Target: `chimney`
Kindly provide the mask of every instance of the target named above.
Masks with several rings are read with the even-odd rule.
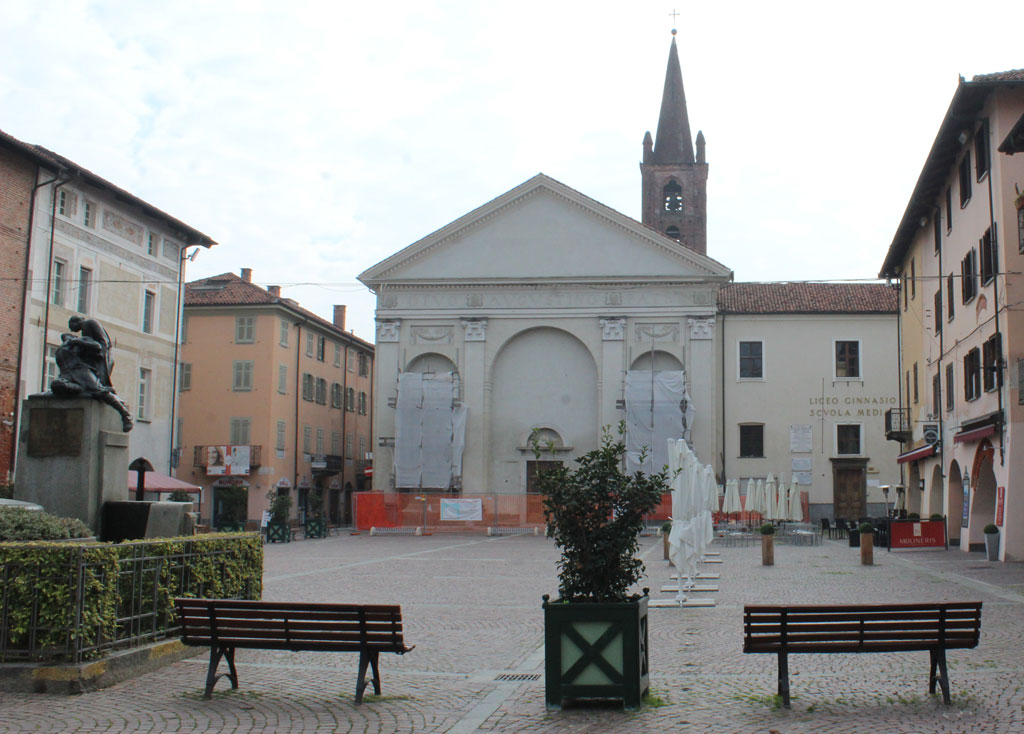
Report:
[[[241,280],[246,283],[252,283],[252,268],[241,268]]]
[[[267,289],[270,295],[277,298],[280,298],[281,290],[279,285],[270,285]]]
[[[346,305],[334,305],[333,320],[334,325],[342,330],[345,330],[346,310]]]

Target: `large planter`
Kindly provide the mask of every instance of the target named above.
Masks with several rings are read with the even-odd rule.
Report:
[[[305,524],[304,534],[306,539],[323,538],[327,537],[327,526],[325,520],[318,518],[308,520]]]
[[[770,566],[774,564],[774,535],[764,534],[761,536],[762,542],[762,565]]]
[[[288,543],[291,539],[291,528],[289,523],[285,522],[269,522],[266,527],[266,539],[268,543],[281,542]]]
[[[860,539],[860,552],[862,565],[873,565],[873,540],[874,532],[862,532],[857,534]]]
[[[636,600],[617,603],[564,603],[559,600],[552,601],[545,595],[543,604],[545,623],[545,696],[548,707],[560,707],[565,699],[621,699],[626,708],[639,708],[649,688],[648,623],[648,598],[646,594]]]
[[[999,533],[987,533],[984,535],[987,558],[988,561],[999,561]]]
[[[663,542],[663,554],[664,560],[670,560],[670,553],[669,532],[663,532],[662,536]]]

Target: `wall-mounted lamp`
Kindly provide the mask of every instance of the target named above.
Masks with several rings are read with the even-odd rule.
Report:
[[[923,478],[919,479],[919,490],[923,492],[925,488],[925,481]]]
[[[923,228],[927,225],[929,221],[927,217],[922,215],[919,219],[919,225],[922,229]]]
[[[968,140],[970,136],[970,131],[966,130],[961,131],[958,137],[958,141],[960,145],[964,145]]]

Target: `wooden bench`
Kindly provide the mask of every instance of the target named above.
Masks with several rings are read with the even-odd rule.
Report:
[[[325,604],[211,599],[176,598],[175,602],[184,645],[210,646],[210,660],[204,696],[210,698],[218,678],[228,675],[234,689],[239,687],[234,655],[236,648],[301,651],[325,651],[360,652],[355,702],[361,704],[367,683],[367,667],[371,669],[375,695],[380,693],[378,658],[381,652],[403,654],[415,648],[405,645],[400,605]],[[222,657],[227,661],[229,673],[218,675],[216,671]]]
[[[788,669],[788,653],[860,653],[928,651],[930,655],[929,693],[934,693],[938,681],[946,704],[951,703],[945,650],[975,648],[979,640],[982,602],[953,602],[945,603],[843,605],[744,606],[744,653],[774,653],[778,655],[778,692],[785,707],[790,708]]]

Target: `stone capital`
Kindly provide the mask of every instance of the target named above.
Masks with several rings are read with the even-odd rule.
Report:
[[[602,329],[602,337],[603,341],[623,341],[624,337],[626,320],[623,318],[601,318],[599,322]]]
[[[473,341],[478,342],[482,342],[486,341],[487,318],[482,319],[470,319],[462,320],[461,323],[465,330],[465,341],[469,342]]]
[[[715,322],[714,316],[705,318],[692,318],[688,319],[688,323],[690,331],[690,340],[709,340],[713,338]]]
[[[378,343],[386,343],[390,342],[397,343],[400,339],[400,320],[391,320],[387,321],[381,321],[377,323],[377,339]]]

